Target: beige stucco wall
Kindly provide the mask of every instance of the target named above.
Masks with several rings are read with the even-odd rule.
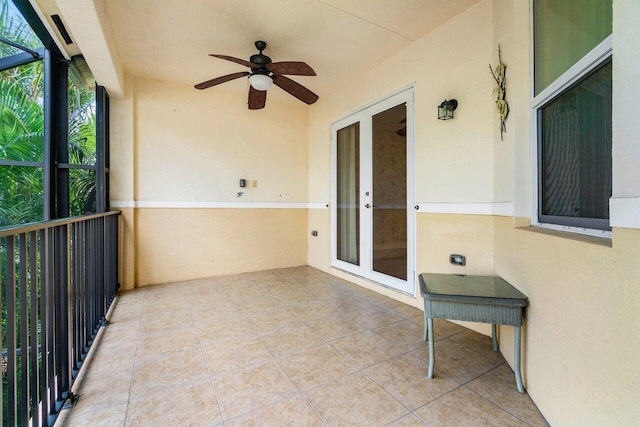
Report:
[[[270,102],[267,109],[252,111],[247,109],[247,97],[228,93],[217,87],[200,91],[191,87],[141,79],[135,79],[134,95],[136,126],[135,188],[137,200],[141,201],[264,202],[307,202],[306,110],[302,106],[284,105]],[[239,178],[258,180],[258,188],[241,189],[238,183]],[[245,191],[241,197],[237,197],[238,191]]]
[[[199,91],[192,87],[142,79],[127,75],[127,97],[112,102],[111,198],[113,207],[123,209],[122,282],[123,288],[202,277],[306,264],[307,198],[306,110],[301,107],[271,102],[265,110],[248,111],[245,97],[215,90]],[[249,187],[239,188],[240,178],[249,180]],[[255,203],[270,203],[273,208],[263,209]]]
[[[141,285],[185,280],[189,279],[296,266],[306,264],[306,239],[307,217],[305,209],[138,209],[136,219],[137,283]]]
[[[496,218],[495,260],[497,273],[520,288],[529,298],[523,337],[523,374],[528,392],[552,425],[573,426],[596,425],[636,425],[640,417],[640,368],[638,362],[640,351],[640,318],[638,307],[640,300],[640,230],[614,229],[612,247],[595,243],[589,239],[571,239],[566,236],[514,228],[510,218]],[[504,328],[501,349],[507,359],[511,360],[513,353],[513,328]]]

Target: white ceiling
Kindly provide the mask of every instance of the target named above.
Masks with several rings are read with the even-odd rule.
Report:
[[[275,61],[305,61],[316,71],[317,77],[291,77],[322,97],[337,91],[364,72],[479,1],[475,0],[185,0],[109,0],[104,2],[118,46],[119,56],[125,71],[136,76],[191,85],[222,75],[248,70],[243,66],[208,56],[209,53],[223,54],[248,60],[251,55],[257,53],[253,43],[257,40],[265,40],[268,45],[264,53]],[[248,79],[239,79],[205,90],[210,91],[220,90],[246,93]],[[299,101],[275,87],[269,91],[269,100],[295,103]],[[82,39],[77,44],[82,48]]]

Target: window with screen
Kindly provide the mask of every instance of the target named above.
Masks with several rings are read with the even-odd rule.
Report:
[[[534,223],[541,226],[590,234],[600,234],[609,230],[609,201],[612,191],[611,153],[612,149],[612,79],[611,40],[612,2],[600,0],[534,0],[534,88],[533,105],[536,123],[537,199]]]

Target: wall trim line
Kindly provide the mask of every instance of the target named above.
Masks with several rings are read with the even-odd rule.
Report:
[[[481,202],[479,203],[417,203],[419,213],[461,214],[478,215],[512,216],[513,216],[513,202]]]
[[[279,202],[200,202],[178,201],[143,201],[121,200],[112,200],[109,205],[113,208],[167,208],[190,209],[328,209],[328,203],[301,203]]]

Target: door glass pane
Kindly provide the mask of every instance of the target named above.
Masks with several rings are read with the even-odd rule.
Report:
[[[541,151],[541,215],[567,218],[583,218],[603,220],[604,227],[608,229],[609,209],[609,201],[612,191],[612,66],[609,62],[542,108],[540,113],[541,123],[540,147]],[[574,225],[571,221],[566,225]]]
[[[406,138],[406,105],[402,104],[373,116],[372,121],[372,210],[373,270],[403,280],[407,280],[407,184],[406,177],[407,173]]]
[[[360,229],[359,190],[360,168],[359,162],[360,146],[360,128],[358,122],[337,131],[337,259],[356,265],[360,265]]]
[[[535,93],[538,94],[585,55],[612,33],[612,0],[535,0],[534,4],[535,78]]]

